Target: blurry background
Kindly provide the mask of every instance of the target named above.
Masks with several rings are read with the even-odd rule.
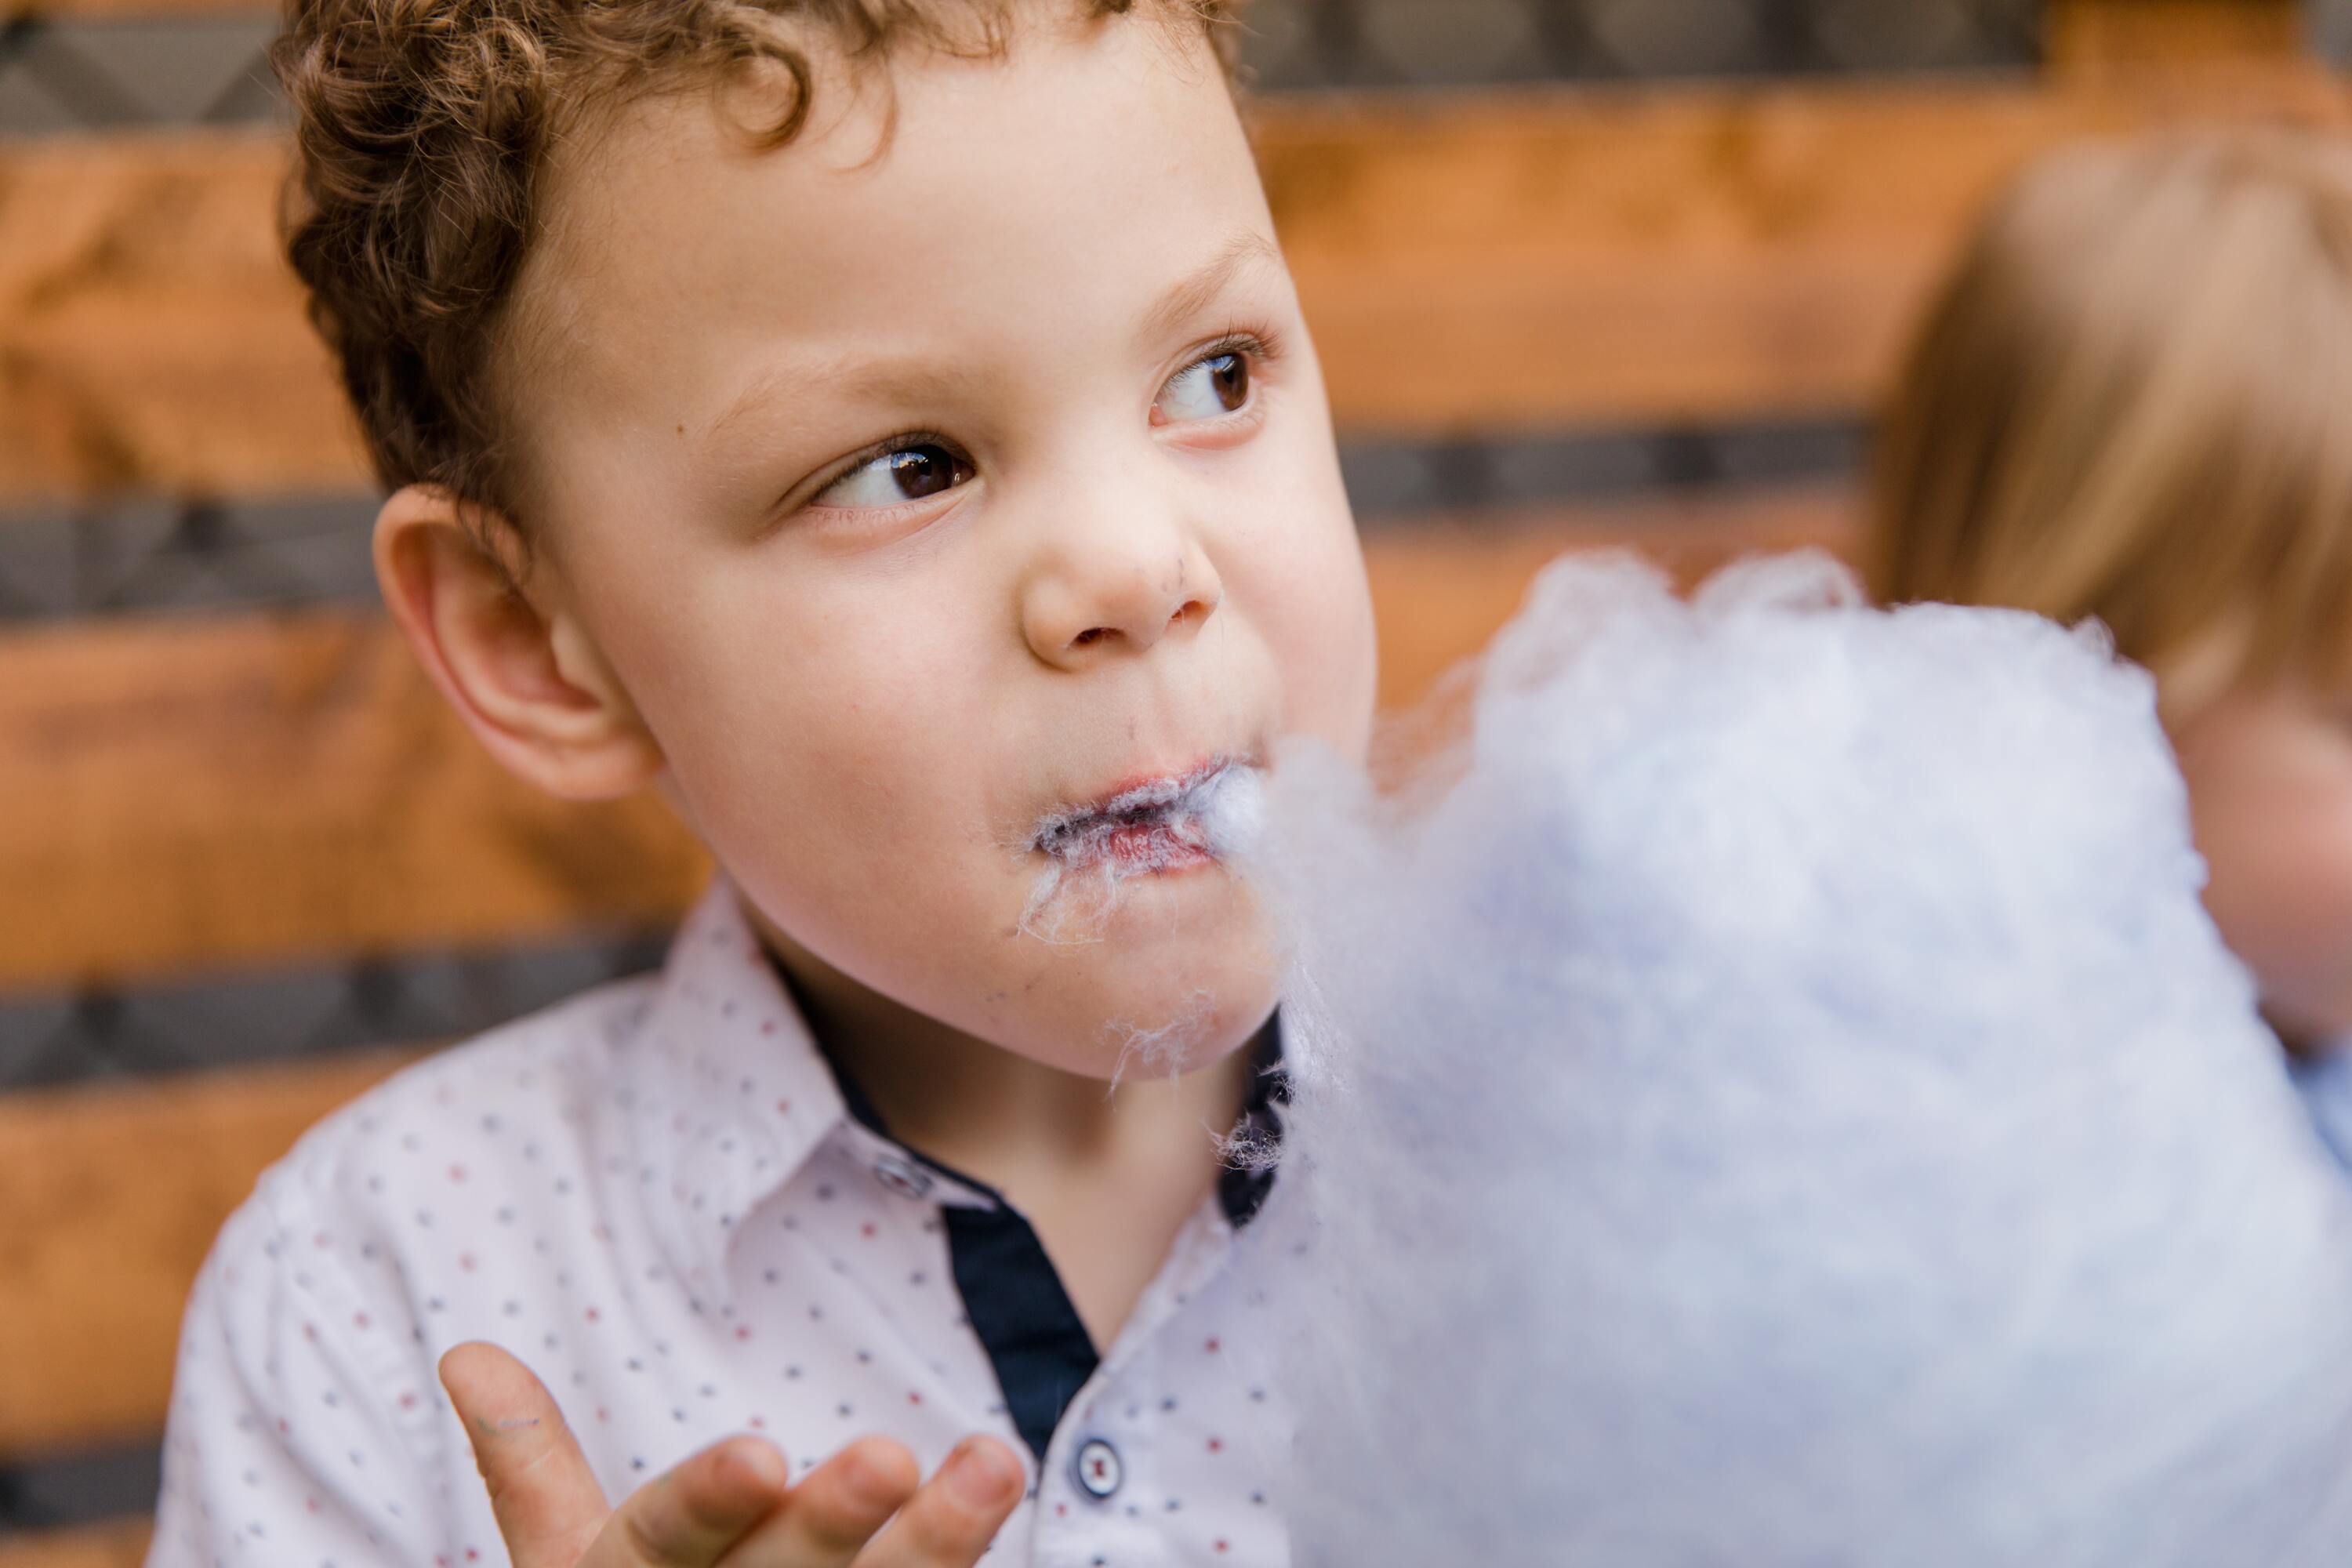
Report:
[[[372,502],[340,402],[275,251],[276,101],[257,63],[273,26],[264,5],[220,0],[0,0],[0,1568],[85,1568],[137,1561],[182,1296],[215,1226],[299,1128],[417,1049],[647,964],[705,872],[700,855],[653,805],[562,808],[502,778],[443,710],[380,615],[366,563]],[[2197,118],[2343,121],[2352,110],[2333,62],[2352,57],[2350,0],[1260,0],[1252,43],[1267,182],[1328,368],[1380,602],[1388,700],[1408,700],[1506,617],[1533,567],[1567,544],[1630,542],[1693,574],[1743,548],[1847,541],[1872,403],[1953,240],[2006,171],[2067,138]]]

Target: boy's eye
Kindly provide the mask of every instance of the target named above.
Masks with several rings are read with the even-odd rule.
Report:
[[[866,463],[829,485],[809,504],[841,509],[879,509],[928,499],[968,482],[976,473],[970,461],[938,443],[925,443],[884,454]]]
[[[1246,354],[1234,350],[1206,358],[1171,378],[1161,394],[1153,412],[1160,420],[1170,423],[1212,419],[1241,410],[1249,403],[1252,388],[1250,360]]]

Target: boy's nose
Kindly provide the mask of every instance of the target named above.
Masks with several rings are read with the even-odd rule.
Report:
[[[1021,610],[1024,634],[1035,657],[1058,668],[1077,669],[1105,658],[1145,651],[1167,637],[1196,631],[1217,612],[1224,594],[1214,567],[1197,542],[1169,539],[1164,554],[1109,553],[1089,560],[1067,560],[1036,573],[1024,587]]]

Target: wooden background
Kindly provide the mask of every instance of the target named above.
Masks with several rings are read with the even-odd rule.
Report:
[[[0,1568],[75,1568],[136,1562],[182,1296],[216,1225],[301,1127],[431,1041],[646,957],[706,874],[703,855],[654,804],[562,807],[502,777],[440,708],[354,574],[370,501],[353,441],[276,247],[268,217],[283,153],[266,111],[230,113],[247,85],[175,119],[99,99],[96,130],[52,125],[5,97],[9,51],[62,96],[64,42],[135,45],[140,24],[257,26],[244,0],[5,0],[0,46]],[[1332,383],[1383,628],[1384,698],[1408,702],[1506,618],[1533,569],[1563,547],[1633,542],[1691,575],[1743,549],[1852,542],[1853,472],[1867,419],[1919,301],[1986,195],[2022,160],[2069,139],[2202,119],[2345,121],[2345,89],[2308,44],[2341,29],[2282,0],[2056,0],[2000,14],[2031,32],[2014,67],[1858,71],[1786,49],[1731,80],[1675,75],[1678,37],[1659,70],[1587,67],[1599,28],[1557,47],[1559,82],[1524,81],[1527,52],[1451,38],[1450,84],[1402,84],[1374,47],[1433,18],[1400,0],[1369,24],[1346,0],[1299,0],[1265,47],[1283,50],[1255,115],[1267,184]]]

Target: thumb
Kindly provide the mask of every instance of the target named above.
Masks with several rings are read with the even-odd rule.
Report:
[[[475,1342],[454,1347],[439,1362],[439,1376],[467,1431],[514,1568],[573,1568],[605,1522],[609,1510],[601,1488],[550,1393],[521,1362],[492,1344]]]

